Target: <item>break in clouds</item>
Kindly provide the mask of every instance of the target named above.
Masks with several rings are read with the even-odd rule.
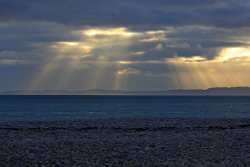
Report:
[[[107,0],[103,1],[99,0],[85,1],[76,0],[72,1],[68,0],[0,0],[0,77],[1,91],[22,89],[24,90],[59,89],[73,90],[92,89],[155,90],[185,88],[203,88],[225,86],[250,86],[248,75],[250,59],[249,39],[250,35],[250,3],[246,0],[152,0]]]

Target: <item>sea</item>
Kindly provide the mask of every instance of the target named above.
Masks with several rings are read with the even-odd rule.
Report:
[[[128,118],[250,118],[250,97],[228,96],[45,96],[47,95],[39,96],[17,96],[14,95],[10,96],[0,96],[0,121],[51,121],[68,120],[105,119]]]

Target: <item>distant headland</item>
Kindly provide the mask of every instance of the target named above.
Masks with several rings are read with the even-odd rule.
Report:
[[[180,89],[172,90],[152,91],[135,91],[115,90],[96,89],[88,90],[73,91],[59,90],[49,90],[29,91],[12,91],[0,92],[0,95],[151,95],[172,96],[250,96],[250,87],[217,87],[219,88],[199,89]]]

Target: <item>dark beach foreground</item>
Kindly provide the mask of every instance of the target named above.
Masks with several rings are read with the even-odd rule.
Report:
[[[6,167],[9,166],[66,166],[81,166],[85,167],[106,166],[172,166],[174,167],[179,166],[210,167],[214,166],[225,167],[247,167],[250,163],[250,119],[118,119],[109,120],[70,121],[46,122],[0,122],[0,166]]]

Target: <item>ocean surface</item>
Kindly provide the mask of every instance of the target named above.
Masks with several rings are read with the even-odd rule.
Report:
[[[40,121],[49,120],[49,121],[56,120],[69,120],[92,119],[121,118],[151,118],[155,117],[160,118],[250,118],[250,97],[215,97],[205,96],[201,97],[183,96],[107,96],[0,96],[0,121],[25,121],[42,120]]]

